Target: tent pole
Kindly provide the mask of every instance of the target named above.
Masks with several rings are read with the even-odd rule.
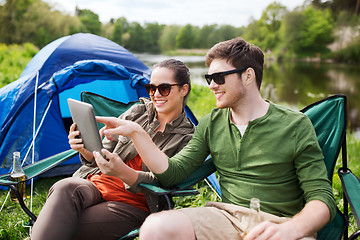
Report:
[[[44,113],[37,130],[35,136],[34,138],[33,136],[33,139],[36,138],[40,130],[40,128],[41,128],[45,118],[52,103],[52,100],[50,100]],[[33,145],[34,141],[32,141],[30,147],[29,147],[27,152],[23,160],[22,165],[24,164],[27,157],[30,152],[31,149]]]
[[[36,110],[37,104],[37,92],[39,75],[39,71],[37,71],[36,78],[34,94],[34,108],[33,127],[33,132],[32,151],[32,164],[34,163],[35,151],[35,145],[36,129],[36,116],[37,108]],[[33,199],[33,188],[34,182],[32,177],[30,187],[31,185],[30,202],[30,210],[32,213]],[[31,226],[29,229],[29,234],[31,234]]]

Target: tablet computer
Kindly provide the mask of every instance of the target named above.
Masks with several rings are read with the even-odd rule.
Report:
[[[100,151],[103,147],[99,132],[98,126],[95,117],[93,106],[91,104],[79,101],[74,99],[68,98],[67,100],[72,118],[73,122],[76,122],[77,128],[80,132],[80,138],[82,138],[85,149],[91,152],[96,151],[101,153]]]

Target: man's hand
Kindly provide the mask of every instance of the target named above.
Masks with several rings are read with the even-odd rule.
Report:
[[[294,229],[289,229],[286,223],[278,224],[267,221],[263,221],[265,222],[260,223],[249,232],[244,239],[245,240],[255,240],[253,239],[260,240],[292,240],[299,239],[295,236],[294,232]]]
[[[105,128],[104,126],[100,131],[100,135],[102,136],[105,134],[106,138],[110,140],[111,142],[114,138],[113,139],[112,135],[117,135],[130,136],[137,131],[142,130],[141,126],[134,122],[113,117],[96,117],[96,121],[105,124]]]
[[[297,214],[290,219],[290,220],[280,224],[277,224],[269,222],[265,222],[261,223],[252,229],[246,236],[243,240],[254,240],[252,239],[261,240],[284,240],[282,239],[292,240],[301,239],[305,237],[312,236],[329,222],[330,218],[330,212],[326,204],[321,201],[317,200],[312,200],[306,204],[304,208]]]
[[[113,140],[112,135],[119,135],[128,136],[132,138],[134,144],[136,149],[140,156],[152,173],[158,174],[163,173],[168,167],[168,158],[154,143],[147,132],[138,124],[134,122],[117,118],[111,117],[96,117],[96,120],[101,123],[105,124],[105,128],[101,129],[101,134],[105,134],[105,135],[110,141]]]

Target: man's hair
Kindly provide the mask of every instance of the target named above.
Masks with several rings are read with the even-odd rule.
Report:
[[[177,84],[181,85],[182,86],[186,84],[188,85],[188,91],[185,97],[184,98],[184,106],[185,106],[188,96],[190,92],[191,88],[190,72],[187,66],[181,61],[174,59],[168,59],[154,65],[154,68],[161,67],[169,69],[173,71],[174,73],[174,78]]]
[[[208,52],[206,56],[206,65],[209,67],[211,63],[214,59],[224,59],[228,63],[237,68],[250,67],[254,69],[256,77],[256,81],[258,89],[260,89],[263,73],[264,55],[261,49],[254,45],[250,44],[243,39],[239,37],[218,43],[211,48]]]

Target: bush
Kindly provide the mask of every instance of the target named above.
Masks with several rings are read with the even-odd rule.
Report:
[[[193,83],[192,87],[187,104],[193,112],[197,119],[199,120],[204,116],[209,113],[210,113],[213,108],[216,108],[216,100],[214,94],[206,87],[194,84]]]
[[[34,45],[30,43],[26,43],[22,45],[13,44],[11,45],[0,44],[0,88],[18,79],[24,69],[28,63],[38,51],[38,50]]]

